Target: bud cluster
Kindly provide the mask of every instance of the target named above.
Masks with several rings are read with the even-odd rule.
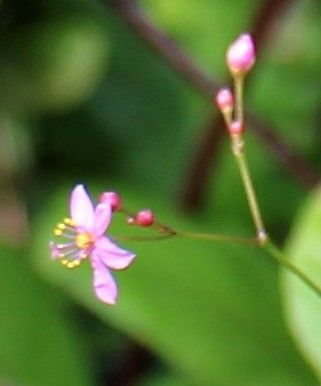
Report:
[[[236,97],[230,88],[222,88],[216,93],[215,102],[222,114],[225,120],[225,123],[230,134],[233,137],[242,135],[244,131],[244,124],[242,114],[236,113],[243,109],[241,105],[240,107],[242,96],[243,78],[251,69],[255,62],[255,50],[253,41],[250,35],[246,33],[239,36],[229,47],[226,54],[226,63],[235,83],[236,93]]]
[[[122,200],[119,194],[115,192],[103,192],[99,198],[99,203],[107,203],[111,205],[112,211],[122,211],[127,214],[127,223],[130,225],[135,225],[143,227],[147,227],[153,225],[155,220],[155,216],[152,210],[148,209],[142,209],[135,214],[134,215],[130,214],[124,209],[122,204]]]

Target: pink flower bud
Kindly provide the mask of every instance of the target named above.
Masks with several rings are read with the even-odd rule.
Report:
[[[137,225],[144,226],[149,226],[153,224],[154,222],[154,215],[152,211],[148,209],[143,209],[137,213],[135,218],[136,222]]]
[[[113,211],[116,211],[121,209],[121,199],[119,194],[114,192],[103,192],[100,197],[99,200],[101,203],[106,203],[110,204]]]
[[[232,111],[234,104],[234,98],[232,92],[229,88],[221,88],[217,93],[215,99],[215,101],[218,107],[221,111],[225,111],[227,110]]]
[[[247,73],[251,69],[254,64],[255,60],[255,50],[253,41],[251,35],[246,33],[239,36],[229,47],[227,51],[226,58],[227,64],[230,71],[232,75],[243,74]]]
[[[228,128],[230,134],[233,135],[241,135],[244,131],[244,125],[239,121],[232,121]]]

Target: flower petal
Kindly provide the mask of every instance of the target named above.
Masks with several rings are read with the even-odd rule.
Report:
[[[135,257],[135,254],[120,248],[114,243],[106,237],[101,237],[96,241],[95,245],[95,249],[94,251],[96,256],[98,256],[101,261],[109,268],[117,270],[120,270],[128,267]]]
[[[94,276],[93,281],[94,290],[96,295],[98,299],[105,303],[112,305],[116,303],[118,291],[116,283],[110,272],[97,256],[93,253],[91,260],[93,271]]]
[[[101,203],[96,206],[94,214],[93,230],[96,236],[100,236],[103,235],[111,220],[112,216],[112,209],[110,204],[108,203]]]
[[[71,218],[75,221],[77,226],[81,228],[87,229],[91,229],[93,225],[94,214],[94,210],[93,205],[83,185],[77,185],[73,190],[71,194],[70,203],[70,212]]]

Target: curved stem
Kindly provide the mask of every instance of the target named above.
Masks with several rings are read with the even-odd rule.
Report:
[[[138,235],[128,236],[117,236],[117,240],[122,241],[156,241],[163,240],[171,238],[175,236],[188,238],[193,239],[213,241],[230,242],[236,243],[245,244],[259,245],[261,241],[259,238],[255,238],[243,237],[231,235],[216,233],[206,233],[187,231],[179,231],[168,225],[158,222],[154,222],[154,224],[148,228],[154,230],[160,234],[158,235],[142,236]],[[123,207],[119,212],[130,218],[130,217],[135,218],[135,215],[128,209]],[[135,225],[135,222],[132,224]]]
[[[212,241],[230,242],[237,243],[246,244],[259,245],[259,240],[255,238],[250,238],[230,235],[222,234],[208,233],[186,232],[177,232],[177,236],[193,239]]]
[[[266,250],[272,257],[307,285],[317,296],[321,297],[321,288],[317,285],[303,272],[299,268],[286,258],[286,257],[274,243],[268,240],[261,247]]]
[[[285,256],[282,252],[267,236],[264,240],[259,237],[255,238],[251,238],[215,233],[203,233],[184,231],[178,231],[162,224],[155,224],[157,225],[153,228],[160,233],[158,235],[144,236],[137,235],[121,236],[116,237],[118,241],[160,241],[170,239],[176,236],[191,239],[213,241],[224,242],[228,242],[258,246],[263,249],[280,264],[302,281],[317,295],[321,298],[321,288],[317,285],[303,272]]]
[[[159,241],[168,239],[172,238],[176,236],[179,237],[192,239],[197,240],[217,241],[222,242],[230,242],[235,243],[255,245],[259,245],[261,241],[256,238],[252,238],[236,236],[224,234],[214,233],[204,233],[179,231],[175,231],[171,229],[166,234],[163,227],[160,231],[159,229],[160,234],[158,235],[142,236],[138,235],[118,236],[114,237],[119,241]]]

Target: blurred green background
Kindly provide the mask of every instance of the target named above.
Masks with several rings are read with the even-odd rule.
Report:
[[[66,270],[50,260],[48,246],[54,225],[68,214],[69,192],[76,183],[84,182],[95,199],[102,190],[115,190],[121,194],[126,205],[134,210],[144,207],[152,207],[159,220],[179,229],[236,234],[250,236],[253,230],[240,180],[225,137],[219,142],[219,150],[201,206],[192,211],[182,210],[182,193],[197,146],[215,112],[210,100],[201,95],[143,42],[120,15],[118,8],[122,2],[79,0],[1,0],[0,6],[0,385],[7,386],[128,386],[310,386],[319,384],[321,377],[321,300],[276,265],[269,256],[254,247],[176,239],[159,242],[126,242],[121,245],[136,252],[137,260],[130,270],[116,274],[120,289],[119,303],[114,308],[99,303],[92,294],[90,265],[85,263],[77,270]],[[303,1],[284,1],[284,9],[274,17],[247,88],[246,102],[250,109],[272,126],[275,133],[306,159],[317,172],[321,169],[320,103],[321,99],[321,2]],[[321,285],[321,192],[311,193],[281,166],[272,152],[250,131],[248,135],[248,156],[268,230],[273,238],[286,246],[289,255]],[[269,2],[248,0],[226,2],[222,0],[142,0],[138,4],[148,19],[177,42],[202,69],[221,82],[228,77],[223,53],[229,43],[242,32],[251,29],[259,12]],[[116,218],[111,230],[112,235],[124,235],[127,230],[122,218]]]

